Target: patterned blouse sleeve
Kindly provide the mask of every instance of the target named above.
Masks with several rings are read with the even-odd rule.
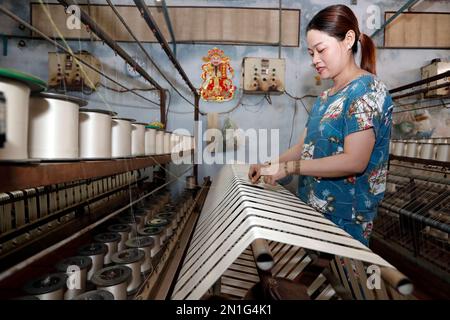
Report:
[[[383,111],[383,105],[387,94],[383,91],[371,91],[365,93],[354,99],[349,99],[348,107],[344,116],[344,137],[352,133],[369,129],[369,128],[373,128],[376,137],[382,121]]]

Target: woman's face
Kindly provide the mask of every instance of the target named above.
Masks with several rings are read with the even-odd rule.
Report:
[[[307,33],[308,52],[312,58],[313,66],[316,70],[322,79],[332,79],[344,69],[348,61],[351,52],[348,47],[348,44],[346,40],[340,41],[324,32],[316,30],[309,30]]]

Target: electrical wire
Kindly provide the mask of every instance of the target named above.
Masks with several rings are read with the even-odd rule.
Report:
[[[125,93],[133,91],[159,91],[158,89],[154,88],[131,88],[122,90],[111,87],[106,85],[102,83],[100,83],[100,86],[106,89],[116,92],[121,93]]]
[[[293,135],[295,119],[297,114],[297,100],[298,99],[294,100],[294,111],[292,119],[291,130],[289,142],[289,144],[288,148],[292,147],[291,146],[292,139]]]
[[[41,31],[28,23],[7,9],[0,5],[0,11],[2,12],[14,20],[20,23],[25,26],[29,29],[35,32],[59,49],[73,57],[77,61],[94,71],[102,75],[109,80],[124,88],[129,89],[120,83],[116,83],[116,81],[107,75],[102,73],[101,71],[87,62],[80,58],[77,58],[70,48],[66,42],[67,48],[57,42],[46,35]],[[132,93],[138,96],[143,99],[152,103],[156,103],[150,100],[136,92],[132,91]],[[80,68],[83,73],[86,72],[81,68]],[[65,41],[65,40],[62,36],[62,40]]]
[[[195,108],[197,108],[194,104],[183,95],[172,83],[168,78],[162,71],[154,61],[148,53],[141,43],[134,34],[122,16],[121,16],[116,7],[110,0],[106,0],[108,4],[111,8],[117,17],[121,22],[128,32],[136,42],[138,45],[155,68],[167,82],[174,90],[179,96]]]
[[[303,107],[308,115],[309,117],[310,113],[310,112],[306,107],[303,101],[303,99],[307,97],[315,98],[318,96],[316,95],[312,95],[308,94],[301,97],[298,97],[294,96],[288,92],[286,91],[285,90],[285,94],[291,98],[295,100],[299,100],[301,103]]]

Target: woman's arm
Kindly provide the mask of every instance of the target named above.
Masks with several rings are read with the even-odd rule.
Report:
[[[303,148],[304,140],[307,132],[307,128],[305,128],[302,135],[301,135],[298,143],[289,149],[277,158],[271,161],[271,163],[286,162],[300,159],[301,153]],[[258,181],[261,175],[261,168],[264,166],[260,164],[255,164],[250,166],[248,174],[249,179],[254,183]]]
[[[349,134],[344,141],[344,152],[341,154],[317,159],[307,160],[296,160],[278,164],[276,163],[269,167],[263,167],[260,174],[263,175],[265,183],[274,184],[278,180],[292,174],[329,178],[338,177],[344,177],[354,175],[363,172],[368,165],[375,142],[375,135],[373,130],[365,130]]]

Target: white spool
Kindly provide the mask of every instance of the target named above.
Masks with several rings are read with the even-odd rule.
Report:
[[[408,141],[406,145],[406,157],[414,158],[416,157],[417,149],[417,142],[415,141]]]
[[[73,97],[58,94],[48,93],[43,93],[30,98],[30,102],[28,140],[28,150],[30,158],[41,159],[49,159],[53,160],[60,159],[77,159],[79,155],[79,107],[87,104],[86,101]]]
[[[112,158],[123,158],[131,156],[131,141],[132,123],[136,120],[125,118],[112,118]]]
[[[145,154],[145,123],[133,123],[132,126],[132,156],[144,156]]]
[[[170,148],[169,146],[170,152],[171,154],[175,153],[176,139],[175,141],[176,137],[176,134],[172,133],[170,135]]]
[[[164,131],[162,131],[158,130],[156,133],[156,154],[159,155],[163,154],[164,152]]]
[[[28,127],[29,105],[30,87],[24,83],[18,81],[2,78],[0,78],[0,91],[2,91],[5,97],[6,103],[6,141],[3,148],[0,149],[0,160],[24,160],[28,158],[28,152],[27,148],[28,142]]]
[[[173,137],[172,137],[174,145],[173,148],[173,153],[177,153],[177,154],[181,151],[180,140],[180,136],[177,134],[173,134]]]
[[[399,156],[403,156],[403,155],[405,144],[403,141],[396,141],[395,146],[393,151],[393,155]]]
[[[145,133],[145,155],[152,155],[156,154],[156,129],[150,128],[146,128]]]
[[[170,154],[170,141],[171,133],[167,132],[164,133],[163,151],[164,154]]]
[[[96,109],[80,109],[79,118],[79,157],[83,159],[110,159],[112,154],[111,152],[112,142],[111,138],[112,130],[112,117],[116,115],[116,113],[111,111]]]
[[[395,141],[391,140],[389,146],[389,153],[392,154],[395,147],[395,143],[396,143]]]
[[[182,152],[183,150],[183,152],[187,150],[186,136],[182,135],[181,137],[180,135],[180,148]]]
[[[449,162],[450,160],[450,145],[446,143],[439,143],[437,146],[436,160],[445,162]]]
[[[429,142],[422,144],[420,154],[420,158],[425,159],[434,160],[434,144]]]

